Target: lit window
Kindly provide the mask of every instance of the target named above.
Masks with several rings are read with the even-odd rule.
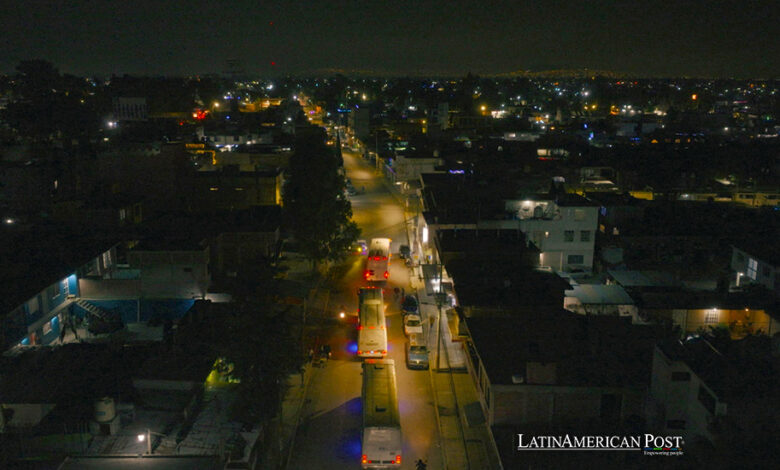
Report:
[[[585,211],[581,209],[575,209],[574,212],[574,220],[580,221],[585,219]]]
[[[751,279],[755,280],[757,276],[757,269],[758,267],[757,260],[750,258],[748,260],[747,276]]]
[[[704,320],[705,324],[710,325],[719,323],[720,317],[720,312],[716,309],[712,309],[705,312],[705,316]]]

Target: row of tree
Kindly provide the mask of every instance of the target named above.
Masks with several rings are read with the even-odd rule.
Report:
[[[327,146],[325,133],[318,127],[297,136],[294,155],[290,160],[283,196],[286,228],[294,238],[301,252],[314,263],[334,261],[344,256],[357,239],[360,233],[356,224],[351,221],[352,213],[351,205],[345,194],[345,181],[342,171],[342,161],[339,145],[335,150]]]

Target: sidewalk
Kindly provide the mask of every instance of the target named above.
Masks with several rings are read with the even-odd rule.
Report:
[[[446,469],[501,469],[502,467],[496,446],[484,415],[476,385],[467,370],[468,364],[464,343],[452,340],[447,311],[442,308],[440,325],[438,322],[439,310],[432,295],[428,295],[421,280],[422,276],[419,266],[411,269],[411,287],[415,289],[420,303],[420,310],[423,320],[429,327],[428,338],[430,375],[438,424],[441,438],[442,459]],[[441,337],[441,353],[440,364],[437,360],[437,324]]]
[[[290,454],[294,446],[296,432],[305,400],[306,395],[309,383],[313,374],[313,367],[308,361],[304,366],[303,373],[295,374],[291,374],[288,378],[287,383],[288,387],[282,405],[281,413],[282,417],[282,442],[281,444],[282,460],[279,464],[278,468],[286,468],[289,461]]]

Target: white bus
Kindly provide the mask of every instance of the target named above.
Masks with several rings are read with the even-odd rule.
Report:
[[[387,238],[373,238],[370,242],[364,275],[365,280],[370,281],[385,281],[389,278],[389,273],[388,269],[390,256],[390,247],[391,239]]]
[[[362,450],[361,464],[363,469],[388,468],[401,468],[402,439],[397,394],[395,369],[393,360],[368,360],[363,363],[363,380],[362,393],[363,415]]]
[[[359,357],[376,358],[381,358],[387,355],[387,335],[384,311],[384,305],[382,289],[375,287],[359,288],[358,333],[358,349],[357,354]]]

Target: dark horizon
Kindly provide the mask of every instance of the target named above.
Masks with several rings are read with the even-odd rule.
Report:
[[[224,5],[195,0],[182,5],[139,0],[131,3],[108,0],[101,2],[80,2],[61,7],[47,4],[18,4],[0,13],[5,28],[0,35],[5,53],[0,62],[0,72],[11,73],[21,60],[47,59],[62,72],[80,76],[140,75],[172,75],[183,76],[220,74],[232,69],[253,76],[312,76],[326,70],[344,70],[345,75],[418,76],[465,77],[466,73],[491,77],[520,71],[583,70],[611,71],[616,76],[651,78],[712,78],[769,79],[780,76],[780,40],[776,2],[692,1],[573,2],[555,1],[524,3],[501,1],[487,3],[466,1],[434,2],[374,2],[368,5],[341,1],[303,5],[239,0]]]

